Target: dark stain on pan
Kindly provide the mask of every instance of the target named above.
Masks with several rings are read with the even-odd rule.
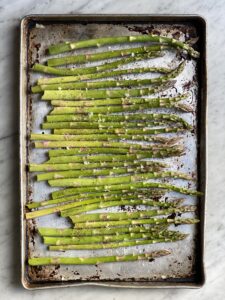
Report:
[[[134,278],[136,277],[129,277],[125,279],[121,278],[120,279],[121,274],[117,274],[118,277],[115,277],[113,280],[109,278],[103,279],[99,276],[98,275],[94,275],[89,277],[80,277],[75,280],[77,281],[71,280],[65,280],[70,283],[77,282],[77,283],[81,282],[85,283],[86,282],[95,282],[101,280],[102,283],[112,282],[116,283],[117,282],[133,282],[138,284],[140,282],[150,282],[154,281],[154,283],[160,283],[164,282],[175,283],[178,285],[186,282],[187,284],[188,282],[193,283],[196,279],[196,275],[193,271],[187,274],[183,274],[183,275],[178,272],[173,273],[173,277],[169,278],[166,276],[153,276],[152,278],[146,277]],[[63,285],[64,280],[61,275],[57,277],[57,278],[53,276],[50,276],[51,272],[54,273],[54,270],[46,272],[45,268],[41,267],[31,267],[30,270],[30,274],[35,271],[32,269],[36,269],[35,272],[35,281],[33,282],[39,283],[37,282],[44,284],[44,283],[48,283],[49,281],[55,284],[61,284]],[[176,263],[179,265],[182,263],[178,262]],[[148,263],[152,263],[151,259]]]

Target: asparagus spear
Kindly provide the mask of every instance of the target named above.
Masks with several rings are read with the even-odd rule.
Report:
[[[123,149],[117,148],[74,148],[70,149],[57,149],[49,150],[47,154],[51,157],[65,156],[70,155],[80,154],[78,155],[89,154],[95,154],[99,153],[104,154],[135,154],[141,154],[146,152],[146,150],[127,149],[121,148]],[[179,138],[168,138],[161,136],[153,136],[152,138],[151,136],[151,141],[157,143],[162,143],[165,145],[171,146],[175,145],[179,142]],[[56,134],[72,134],[74,133],[69,131],[72,129],[61,129],[57,130],[58,129],[54,130],[55,135]],[[160,163],[165,168],[166,164],[162,162],[156,162],[156,164]],[[77,131],[76,129],[75,133],[79,133],[79,128]],[[94,134],[96,132],[91,131],[91,134]]]
[[[165,108],[172,108],[176,107],[178,101],[183,98],[174,97],[176,98],[126,98],[116,98],[100,100],[92,99],[94,100],[67,100],[69,101],[63,100],[52,100],[50,105],[54,106],[54,109],[58,107],[59,110],[60,106],[62,108],[70,109],[73,113],[82,114],[88,114],[89,112],[101,114],[101,112],[98,113],[99,110],[105,110],[107,106],[112,106],[112,109],[117,109],[121,106],[128,109],[133,107],[137,107],[136,111],[137,110],[150,108],[164,107]],[[79,120],[80,116],[74,116],[74,120]],[[138,104],[140,104],[140,109],[138,108]],[[118,112],[113,110],[112,112]],[[94,115],[93,118],[97,118]]]
[[[171,224],[177,224],[175,225],[184,224],[195,224],[199,222],[199,220],[194,218],[182,218],[178,217],[172,218],[164,217],[166,218],[161,218],[153,217],[155,218],[143,219],[124,220],[116,221],[103,221],[89,222],[88,225],[84,223],[76,223],[75,228],[78,229],[102,228],[101,227],[107,228],[113,226],[117,226],[144,225],[150,225]]]
[[[57,237],[72,236],[78,237],[83,236],[107,235],[114,235],[128,233],[151,233],[166,230],[167,226],[163,225],[159,226],[153,226],[151,227],[137,226],[122,227],[114,228],[116,227],[108,228],[84,229],[64,228],[52,228],[40,227],[39,226],[38,231],[41,236],[53,236]]]
[[[170,184],[163,183],[159,182],[134,182],[136,183],[122,184],[112,185],[102,186],[84,187],[78,188],[78,187],[59,190],[51,193],[53,199],[63,197],[69,195],[73,195],[81,193],[96,192],[114,191],[116,190],[120,191],[127,190],[125,191],[131,190],[129,191],[137,190],[145,188],[150,188],[158,189],[156,188],[164,189],[170,191],[174,191],[183,194],[199,196],[203,195],[202,194],[202,193],[197,191],[188,189]]]
[[[170,148],[166,149],[154,148],[157,150],[150,150],[144,154],[124,154],[118,155],[120,154],[114,155],[101,154],[97,155],[86,155],[82,156],[78,155],[70,156],[65,156],[53,157],[49,159],[46,163],[48,164],[63,163],[69,163],[82,162],[86,164],[93,162],[97,162],[101,161],[104,162],[111,161],[109,162],[129,161],[133,161],[147,158],[170,156],[180,152],[180,148],[176,147],[173,148]]]
[[[107,220],[114,221],[119,221],[121,220],[146,218],[158,215],[158,214],[162,215],[164,214],[177,213],[195,211],[197,207],[193,206],[193,207],[189,206],[177,207],[178,206],[182,203],[184,199],[177,199],[172,202],[161,202],[163,203],[161,207],[170,207],[170,209],[159,210],[139,211],[133,212],[105,213],[95,213],[89,214],[73,215],[69,216],[71,220],[74,224],[81,223],[89,224],[89,222],[104,221],[109,221]],[[174,209],[173,211],[173,207],[175,207]]]
[[[141,174],[130,175],[114,177],[110,177],[90,178],[77,178],[57,179],[49,180],[48,182],[50,186],[63,186],[61,187],[70,186],[78,186],[76,187],[89,186],[110,185],[126,183],[132,183],[138,181],[156,178],[166,178],[164,177],[180,178],[188,180],[192,179],[192,177],[186,174],[184,174],[177,172],[169,171],[165,171],[167,172],[157,172]]]
[[[66,156],[74,155],[95,154],[99,154],[97,153],[106,154],[126,154],[131,153],[129,154],[135,153],[140,154],[145,153],[145,150],[134,150],[115,148],[79,148],[74,148],[70,149],[53,149],[48,151],[48,153],[49,157],[53,157]],[[54,129],[54,134],[61,134],[61,129],[59,132],[55,130]],[[64,129],[62,133],[63,134],[72,134],[74,134],[66,131],[65,133],[64,133]],[[77,130],[77,133],[79,133],[79,130]],[[95,133],[93,132],[92,134],[94,135]]]
[[[135,253],[130,254],[121,256],[115,256],[117,255],[112,256],[90,257],[37,257],[29,258],[28,263],[30,266],[51,265],[65,264],[66,265],[93,265],[105,263],[116,262],[138,261],[139,260],[149,260],[157,258],[163,256],[168,255],[172,252],[168,250],[159,250],[157,251],[153,251],[155,252],[137,254]]]
[[[41,142],[35,142],[35,148],[60,148],[64,147],[81,148],[101,148],[99,147],[115,148],[136,149],[140,150],[147,149],[151,149],[152,145],[131,144],[131,143],[121,141],[119,142],[114,142],[94,141],[45,141]],[[147,133],[145,134],[150,134],[149,129],[135,129],[133,130],[134,134],[139,134],[141,131]],[[164,133],[169,132],[176,132],[182,130],[179,128],[165,128],[165,129]],[[157,133],[163,133],[163,131],[158,129]],[[168,149],[169,152],[172,149]],[[123,129],[120,130],[123,131]]]
[[[139,100],[135,100],[135,102],[147,102],[143,104],[132,104],[131,102],[127,105],[100,106],[92,107],[74,107],[76,105],[80,106],[81,101],[77,104],[76,101],[68,100],[70,101],[58,100],[54,100],[50,102],[54,106],[55,104],[59,107],[55,107],[50,113],[50,115],[81,114],[85,115],[90,114],[105,114],[123,112],[130,112],[150,109],[151,108],[161,108],[159,107],[167,108],[171,108],[178,109],[185,112],[191,112],[192,110],[191,106],[171,100],[168,100],[163,98],[153,99],[153,101],[149,101],[153,98],[148,98],[148,103],[144,98],[139,98]],[[106,99],[105,105],[108,103]],[[75,115],[75,116],[76,119],[79,116]],[[116,98],[112,100],[117,100]],[[130,100],[126,101],[129,102]]]
[[[59,153],[64,150],[65,154],[65,155],[69,155],[87,153],[93,154],[94,153],[124,154],[125,153],[141,153],[146,150],[142,150],[138,151],[135,149],[128,149],[108,148],[73,148],[65,150],[61,149],[57,149],[49,150],[49,152],[48,152],[50,156],[58,156],[58,154],[56,155],[50,155],[56,151],[55,153]],[[65,129],[54,129],[52,133],[57,134],[77,135],[84,134],[84,135],[89,134],[94,135],[95,133],[108,134],[115,134],[119,136],[123,135],[124,130],[123,128],[121,133],[121,129]],[[148,136],[148,141],[162,144],[166,145],[171,146],[177,145],[180,141],[182,137],[169,137],[154,135],[150,136]],[[129,129],[125,129],[125,132],[127,136],[129,136],[128,140],[132,139],[132,135]],[[140,133],[136,135],[136,139],[137,137],[139,138]]]
[[[103,243],[120,242],[131,241],[137,239],[152,239],[167,238],[171,238],[175,240],[186,237],[185,236],[185,235],[177,232],[175,231],[167,231],[163,230],[165,231],[154,233],[130,233],[126,234],[110,235],[104,235],[106,236],[100,235],[101,236],[75,237],[43,237],[44,243],[44,244],[49,245],[55,245],[59,246],[64,245],[77,245],[88,244]]]
[[[106,63],[101,65],[91,67],[75,68],[56,68],[39,64],[35,64],[32,68],[33,71],[38,72],[56,75],[67,76],[75,75],[92,74],[96,74],[96,73],[112,69],[134,62],[151,58],[162,56],[164,54],[157,52],[152,52],[144,54],[137,55],[133,57],[129,57],[117,60],[110,63]]]
[[[59,171],[78,170],[82,170],[107,168],[126,167],[133,167],[137,165],[140,165],[140,161],[123,161],[119,162],[104,162],[90,163],[85,165],[82,163],[76,163],[56,164],[45,164],[47,163],[39,164],[30,164],[29,167],[30,172],[34,172],[55,171]],[[146,161],[142,161],[141,163],[143,167],[150,166],[152,166],[152,162]]]
[[[151,137],[147,138],[146,134],[147,135],[151,134],[152,135],[167,133],[175,133],[184,131],[184,127],[174,127],[153,128],[139,127],[137,130],[133,127],[126,128],[120,127],[113,127],[109,128],[105,127],[98,128],[96,123],[95,130],[99,130],[99,133],[105,133],[109,134],[111,133],[117,136],[123,136],[127,139],[131,139],[131,140],[135,139],[153,141]],[[107,142],[115,144],[116,142],[106,141],[96,141],[96,139],[93,140],[94,136],[90,141],[82,141],[83,138],[80,136],[81,141],[53,141],[35,142],[35,148],[45,148],[68,147],[73,147],[77,148],[84,147],[77,143],[93,143],[93,144],[97,143],[102,143],[106,144]],[[89,128],[82,128],[75,122],[58,122],[54,123],[43,123],[42,126],[43,129],[62,129],[61,133],[66,129],[75,129],[84,132],[84,129],[89,129]],[[122,143],[127,143],[124,141],[117,142],[117,143],[121,143],[122,148],[124,148]],[[97,148],[102,147],[97,144],[98,145],[89,148]],[[140,135],[145,135],[146,137],[141,138]],[[90,133],[94,132],[90,127]],[[88,127],[86,124],[84,127]],[[74,131],[69,131],[72,133]],[[91,134],[86,134],[88,136]],[[127,148],[129,147],[124,147]]]
[[[83,250],[106,249],[110,249],[124,247],[129,247],[133,246],[150,244],[161,243],[172,242],[184,239],[187,235],[181,235],[180,233],[180,236],[175,238],[174,237],[149,239],[135,240],[125,241],[119,242],[91,244],[86,244],[78,245],[80,244],[72,245],[57,245],[49,246],[49,250],[51,251],[55,251],[76,250]]]
[[[132,196],[138,199],[141,198],[145,199],[146,197],[151,198],[157,198],[161,197],[165,194],[165,190],[156,189],[144,190],[139,189],[141,190],[131,192],[127,191],[112,191],[109,193],[96,192],[94,193],[86,193],[82,194],[82,193],[76,195],[68,196],[61,198],[56,198],[52,200],[45,200],[40,202],[36,202],[28,203],[26,206],[30,209],[48,206],[51,205],[62,203],[95,198],[99,198],[99,200],[120,199],[128,199],[126,198]],[[175,201],[173,201],[172,204],[177,205],[179,204]]]
[[[97,203],[102,203],[102,199],[99,197],[95,198],[88,199],[90,198],[82,199],[78,199],[78,201],[72,202],[43,209],[26,213],[26,218],[29,219],[38,217],[46,215],[51,214],[65,210],[68,210],[75,207],[83,206],[92,204]],[[112,197],[114,196],[104,199],[105,202],[114,203],[116,203],[120,201],[132,201],[136,203],[137,201],[138,203],[143,200],[132,200],[133,198],[133,196],[127,196],[127,198],[122,200],[118,200],[118,197]],[[142,201],[146,201],[145,199]]]
[[[97,176],[103,176],[121,174],[127,173],[144,172],[150,172],[159,171],[163,168],[156,167],[146,166],[136,166],[134,167],[125,167],[109,169],[100,169],[82,170],[55,172],[48,172],[40,174],[37,175],[37,181],[41,181],[46,180],[64,178],[74,178],[78,177]]]
[[[133,122],[129,122],[125,121],[125,122],[83,122],[56,122],[56,126],[65,126],[72,126],[72,128],[86,129],[89,128],[99,129],[104,128],[125,128],[123,127],[130,128],[134,128],[141,127],[141,128],[150,126],[149,125],[148,122],[144,121],[138,122],[139,121]],[[49,126],[51,126],[55,125],[55,123],[50,123]],[[43,123],[44,127],[47,125],[48,127],[48,123]],[[60,127],[63,128],[65,127]]]
[[[72,114],[66,115],[68,114],[62,115],[51,115],[47,116],[47,122],[59,122],[64,121],[62,122],[80,121],[84,121],[101,122],[99,123],[106,122],[111,122],[138,121],[150,121],[148,122],[155,121],[168,121],[181,123],[185,128],[191,128],[191,127],[184,119],[179,116],[174,114],[156,113],[147,113],[139,114],[141,113],[136,113],[134,114],[110,115],[104,115],[98,114],[100,115],[81,116],[77,116]]]
[[[192,47],[178,40],[172,38],[155,35],[146,35],[124,36],[103,37],[99,38],[86,40],[74,42],[66,42],[59,44],[53,45],[49,47],[49,54],[57,54],[78,49],[90,47],[100,47],[105,45],[114,44],[118,44],[144,42],[152,42],[156,43],[165,44],[169,46],[181,49],[188,52],[192,57],[197,58],[199,57],[199,52],[195,51]]]
[[[166,49],[169,48],[163,45],[149,45],[151,46],[146,46],[133,48],[114,50],[105,52],[95,53],[83,54],[70,56],[66,56],[57,58],[48,59],[47,61],[47,65],[52,67],[62,65],[82,63],[91,62],[108,59],[121,57],[130,56],[134,56],[139,54],[152,52],[155,51],[159,52]]]
[[[124,139],[129,140],[147,141],[152,142],[156,140],[151,137],[152,136],[146,135],[133,135],[113,134],[96,134],[78,135],[58,134],[53,133],[55,134],[31,134],[31,140],[35,140],[58,141],[96,141],[94,140],[103,141],[112,141]],[[152,148],[153,150],[160,149],[164,149],[165,147],[164,145],[160,144],[161,145],[156,144],[152,144]],[[172,147],[173,145],[166,144],[167,149],[170,145]]]
[[[103,141],[118,141],[126,139],[126,140],[139,141],[143,141],[161,143],[159,144],[152,144],[152,149],[163,149],[166,147],[171,147],[177,144],[179,138],[171,138],[155,137],[150,135],[146,135],[142,134],[143,135],[117,134],[113,134],[109,133],[105,134],[91,134],[79,135],[77,134],[73,135],[73,130],[77,129],[54,129],[54,134],[53,136],[52,134],[50,139],[46,138],[38,138],[35,140],[64,141],[62,140],[69,141],[96,141],[94,140]],[[151,131],[151,134],[165,133],[166,130],[164,128],[160,128],[158,133],[158,128]],[[175,132],[182,131],[182,129],[178,130],[177,128],[173,130],[171,129],[170,128],[171,132]],[[163,139],[165,143],[166,144],[162,145],[163,141]],[[106,131],[111,131],[107,129]],[[109,150],[108,153],[110,153]],[[76,131],[74,132],[77,133]],[[113,153],[112,151],[111,154]]]
[[[101,202],[88,205],[84,207],[73,208],[66,210],[61,211],[61,217],[70,217],[73,222],[75,220],[71,216],[77,215],[82,213],[87,212],[98,209],[123,205],[127,205],[131,206],[136,205],[156,206],[161,207],[168,207],[166,202],[150,201],[148,199],[144,199],[139,202],[135,200],[125,200],[117,201]],[[151,210],[142,212],[122,213],[115,213],[109,214],[113,220],[119,220],[117,221],[126,220],[137,219],[155,216],[160,215],[164,215],[174,213],[179,213],[192,212],[196,210],[196,206],[183,206],[183,207],[162,209],[156,210]],[[88,226],[89,222],[88,221],[84,224]],[[98,221],[93,221],[96,222]]]
[[[106,199],[102,201],[98,198],[89,199],[85,200],[80,200],[80,201],[51,207],[26,213],[26,219],[30,219],[39,217],[51,214],[58,212],[61,212],[65,210],[69,210],[73,208],[81,206],[83,208],[80,210],[85,209],[85,208],[89,210],[90,206],[95,203],[100,203],[96,206],[109,207],[121,205],[132,205],[130,206],[140,205],[153,206],[153,205],[161,207],[162,206],[163,208],[164,203],[147,199],[143,199],[133,200],[131,195],[130,200],[128,196],[128,199],[116,200],[111,201],[111,199]]]
[[[117,80],[112,80],[88,82],[75,82],[69,83],[55,84],[39,85],[32,87],[32,92],[34,93],[38,93],[43,91],[52,90],[70,90],[85,89],[83,90],[90,89],[106,88],[119,87],[127,87],[131,86],[133,87],[137,86],[141,87],[141,86],[153,84],[157,83],[161,84],[170,80],[176,77],[183,71],[185,63],[183,61],[176,69],[166,75],[159,77],[148,79],[141,79]]]
[[[154,94],[170,88],[174,82],[170,81],[163,84],[154,87],[138,89],[133,88],[131,89],[115,89],[111,90],[107,89],[106,90],[102,89],[97,89],[82,91],[84,90],[48,90],[44,91],[44,93],[42,97],[42,100],[59,100],[63,99],[64,100],[87,99],[117,98],[126,97],[136,97]]]
[[[111,70],[104,72],[100,72],[92,74],[88,74],[73,76],[55,77],[51,78],[47,77],[48,78],[42,78],[38,79],[37,84],[38,85],[49,84],[53,84],[57,83],[59,84],[63,83],[80,81],[84,80],[99,79],[104,78],[113,77],[121,75],[138,74],[151,73],[149,72],[158,73],[162,73],[166,74],[171,72],[174,70],[173,69],[158,67],[139,67],[141,68],[136,68],[117,70]]]

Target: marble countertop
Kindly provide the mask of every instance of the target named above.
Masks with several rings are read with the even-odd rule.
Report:
[[[225,207],[224,202],[225,184],[225,160],[224,156],[225,140],[225,107],[224,102],[225,86],[224,82],[225,78],[225,38],[224,34],[225,24],[224,14],[225,10],[225,0],[216,1],[210,0],[182,0],[178,1],[166,0],[155,1],[151,0],[125,0],[121,1],[109,0],[68,0],[64,2],[57,0],[34,1],[30,0],[16,0],[10,1],[0,0],[0,38],[1,42],[0,55],[0,165],[1,200],[0,219],[1,228],[0,235],[0,281],[1,299],[50,299],[54,300],[61,299],[70,299],[74,296],[78,299],[92,299],[96,297],[100,300],[105,299],[117,300],[122,299],[136,299],[140,297],[144,300],[150,298],[160,300],[180,299],[185,300],[192,297],[206,300],[212,298],[217,300],[224,299],[223,285],[225,280],[225,261],[224,257],[225,243]],[[208,162],[208,192],[206,238],[206,252],[205,261],[207,281],[203,288],[195,290],[168,289],[162,290],[144,290],[89,287],[39,291],[28,291],[23,288],[20,282],[20,255],[19,216],[20,212],[19,197],[19,182],[18,175],[19,171],[18,148],[18,116],[19,100],[18,96],[19,66],[19,22],[22,17],[29,14],[62,13],[138,13],[155,14],[198,14],[206,18],[208,29]]]

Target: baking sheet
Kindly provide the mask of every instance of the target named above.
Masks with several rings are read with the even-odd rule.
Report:
[[[181,225],[175,228],[190,235],[181,242],[139,246],[129,248],[110,249],[90,251],[67,251],[66,256],[79,256],[120,255],[131,253],[133,251],[150,251],[160,249],[172,249],[172,254],[151,262],[145,261],[105,264],[93,266],[53,266],[29,267],[24,260],[24,256],[65,256],[66,253],[51,252],[47,251],[46,247],[35,232],[36,226],[63,227],[71,226],[67,220],[54,215],[50,215],[26,222],[23,221],[22,235],[23,255],[22,259],[23,267],[23,280],[27,282],[28,287],[45,285],[49,286],[60,283],[69,284],[93,282],[100,284],[111,281],[120,285],[129,285],[129,282],[140,282],[140,286],[190,284],[196,285],[199,280],[199,274],[204,277],[199,267],[199,259],[202,263],[202,257],[198,254],[202,246],[198,241],[202,233],[199,225]],[[22,125],[21,135],[23,140],[32,131],[37,133],[41,132],[40,125],[50,108],[45,101],[40,101],[40,95],[30,95],[30,87],[40,75],[31,73],[27,67],[36,62],[44,63],[46,59],[46,50],[49,45],[68,40],[74,40],[116,35],[131,35],[145,33],[162,34],[185,41],[199,36],[198,28],[191,22],[182,22],[168,21],[163,23],[158,20],[144,21],[144,17],[139,23],[124,17],[123,24],[118,20],[116,24],[111,16],[111,22],[103,17],[98,20],[91,19],[87,21],[75,17],[71,21],[66,18],[56,19],[35,17],[35,22],[30,19],[24,31],[26,42],[22,44],[25,59],[22,63],[22,71],[27,72],[21,82],[22,88],[26,87],[21,98],[22,104],[26,108],[21,113]],[[184,156],[166,159],[171,165],[173,170],[177,170],[198,176],[198,181],[187,183],[181,180],[169,181],[183,186],[204,191],[199,183],[204,182],[205,174],[200,171],[199,156],[201,148],[196,147],[201,144],[202,132],[204,136],[204,128],[197,120],[201,111],[201,104],[199,100],[202,96],[199,82],[203,79],[198,77],[200,64],[193,60],[188,60],[184,71],[179,76],[174,87],[161,94],[167,96],[172,96],[189,90],[190,95],[186,102],[193,106],[193,113],[183,113],[182,117],[195,127],[193,131],[182,134],[186,154]],[[49,193],[54,190],[44,182],[34,182],[34,174],[24,172],[25,163],[34,162],[43,162],[46,158],[46,150],[38,149],[33,149],[28,140],[22,142],[21,177],[27,181],[22,183],[22,207],[29,201],[39,201],[49,198]],[[174,50],[162,57],[143,62],[137,62],[128,66],[152,66],[176,67],[181,58]],[[200,201],[195,197],[186,196],[185,204],[196,204]],[[76,53],[91,53],[104,50],[100,49],[81,49]],[[169,110],[161,109],[153,111],[168,112]],[[165,196],[178,196],[174,193],[170,193]],[[110,46],[110,49],[118,49],[118,46]],[[146,74],[141,74],[139,78],[146,78]],[[127,79],[135,76],[121,76]],[[205,162],[201,154],[201,164]],[[128,47],[134,47],[139,44],[133,44]],[[96,65],[97,63],[88,63],[87,65]],[[199,204],[199,208],[202,215],[202,208]],[[111,208],[105,211],[116,211]]]

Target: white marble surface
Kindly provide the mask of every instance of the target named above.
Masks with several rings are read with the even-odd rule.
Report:
[[[218,300],[224,299],[225,263],[224,255],[225,245],[225,207],[224,203],[225,183],[225,157],[224,153],[225,139],[224,121],[225,117],[225,86],[224,82],[225,76],[225,38],[224,34],[225,24],[225,0],[214,0],[182,0],[178,1],[168,0],[122,0],[118,1],[112,0],[98,0],[94,1],[82,0],[47,0],[43,1],[21,0],[13,1],[0,0],[0,96],[0,180],[1,186],[0,190],[1,198],[0,221],[1,228],[0,233],[0,299],[53,299],[92,299],[96,297],[100,300],[105,299],[117,300],[122,299],[154,299],[161,300],[180,299],[184,300],[192,298],[206,300],[212,298]],[[39,291],[25,291],[20,283],[19,208],[18,159],[18,85],[19,45],[19,20],[25,15],[29,14],[60,13],[138,13],[172,14],[199,14],[206,18],[208,26],[208,104],[209,112],[208,123],[209,127],[208,150],[209,159],[208,178],[208,191],[206,241],[206,255],[205,260],[207,280],[203,288],[196,290],[144,290],[112,289],[89,287]]]

